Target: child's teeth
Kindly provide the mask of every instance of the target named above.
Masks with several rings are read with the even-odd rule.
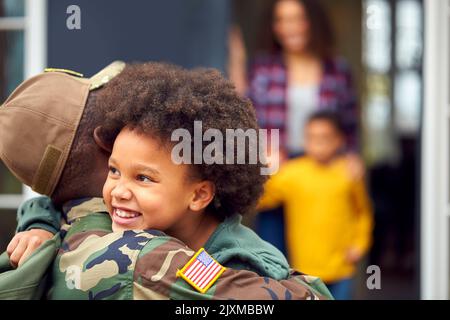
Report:
[[[116,209],[116,213],[119,217],[126,218],[133,218],[138,216],[138,214],[136,213],[128,213],[123,211],[119,209]]]

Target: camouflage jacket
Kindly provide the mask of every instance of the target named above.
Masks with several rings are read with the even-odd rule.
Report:
[[[327,299],[332,298],[327,289],[320,279],[300,274],[293,271],[287,280],[277,281],[267,277],[262,277],[251,271],[227,269],[207,292],[203,294],[198,292],[182,279],[176,276],[177,271],[187,263],[195,253],[181,242],[156,230],[112,232],[110,219],[105,209],[102,199],[93,198],[74,203],[67,212],[66,218],[69,223],[63,226],[61,231],[62,242],[51,271],[51,285],[47,297],[51,299],[223,299]]]

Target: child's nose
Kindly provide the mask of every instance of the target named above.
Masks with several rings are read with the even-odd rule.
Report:
[[[118,183],[113,189],[111,193],[111,196],[118,199],[125,200],[130,200],[132,196],[132,193],[129,187],[124,183]]]

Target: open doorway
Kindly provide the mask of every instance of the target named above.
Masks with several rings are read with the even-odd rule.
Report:
[[[420,123],[423,95],[422,63],[423,49],[423,5],[421,0],[321,0],[331,20],[337,42],[337,54],[345,58],[350,64],[360,107],[360,127],[361,151],[367,166],[367,178],[373,203],[375,219],[374,240],[370,253],[361,264],[357,278],[356,299],[419,299],[419,224],[420,192],[419,188],[420,166]],[[257,53],[259,39],[271,0],[233,1],[234,23],[240,27],[249,60]],[[380,290],[369,290],[366,285],[368,264],[380,266],[382,286]]]

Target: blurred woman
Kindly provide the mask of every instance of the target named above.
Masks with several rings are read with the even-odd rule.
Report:
[[[278,0],[273,2],[270,12],[272,22],[266,24],[270,28],[264,32],[265,36],[262,41],[264,51],[255,58],[250,69],[247,93],[254,103],[261,126],[268,129],[280,129],[281,145],[286,153],[292,155],[303,151],[302,131],[306,120],[310,114],[319,109],[325,109],[338,112],[345,121],[345,127],[349,142],[348,150],[356,150],[357,144],[357,133],[358,115],[355,92],[352,85],[350,69],[344,60],[335,56],[334,51],[334,36],[329,22],[325,12],[316,0]]]

